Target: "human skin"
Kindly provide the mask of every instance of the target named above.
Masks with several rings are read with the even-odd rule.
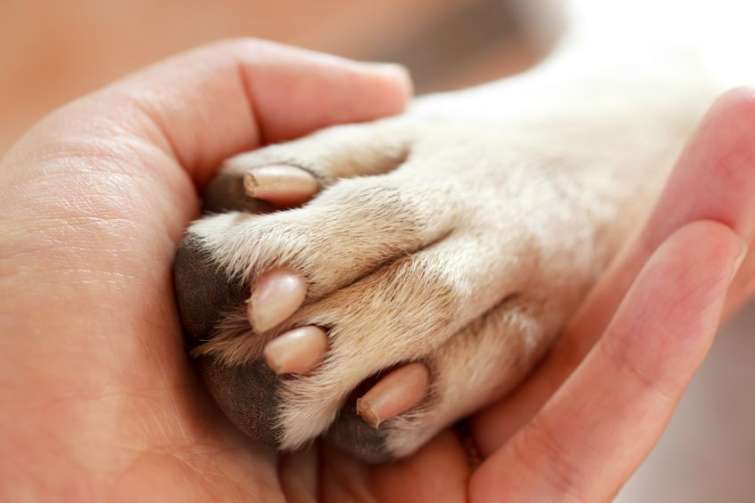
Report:
[[[173,58],[66,106],[39,123],[4,158],[0,167],[0,299],[0,447],[1,500],[135,501],[528,501],[559,498],[576,501],[606,500],[620,488],[656,442],[683,391],[713,339],[723,311],[729,312],[751,294],[754,264],[748,256],[730,290],[732,275],[751,237],[755,181],[748,171],[755,161],[755,94],[740,89],[718,101],[678,164],[648,226],[595,289],[553,352],[522,390],[474,418],[472,433],[486,460],[472,469],[455,434],[445,431],[410,458],[382,466],[363,465],[325,446],[282,457],[247,440],[224,419],[197,381],[183,347],[171,287],[171,263],[175,247],[188,222],[199,214],[198,194],[223,158],[268,142],[292,138],[330,124],[371,119],[400,112],[410,93],[402,72],[392,67],[369,67],[249,39],[219,44]]]

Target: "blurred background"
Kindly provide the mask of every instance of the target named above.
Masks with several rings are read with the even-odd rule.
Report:
[[[314,3],[291,0],[217,0],[210,2],[167,0],[70,0],[63,2],[32,0],[3,0],[0,7],[0,155],[37,120],[57,106],[104,85],[126,73],[177,52],[225,37],[254,36],[358,59],[401,62],[410,68],[419,93],[459,88],[521,71],[535,64],[550,50],[559,33],[559,19],[551,7],[560,0],[320,0]],[[755,338],[750,336],[755,323],[755,310],[751,308],[726,327],[681,405],[661,443],[618,497],[619,502],[755,502],[755,361]]]
[[[73,98],[93,90],[133,70],[180,51],[223,38],[253,36],[363,60],[401,62],[411,68],[419,93],[465,86],[522,70],[542,57],[553,39],[553,17],[539,13],[550,0],[320,0],[312,3],[295,0],[218,0],[210,2],[171,0],[70,0],[63,2],[47,0],[5,0],[0,3],[0,108],[3,120],[0,124],[0,153],[4,152],[16,138],[47,112]]]

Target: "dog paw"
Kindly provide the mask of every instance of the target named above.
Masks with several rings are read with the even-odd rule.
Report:
[[[206,193],[208,215],[191,225],[176,256],[175,281],[181,318],[209,389],[226,415],[248,435],[284,450],[295,449],[321,435],[363,460],[375,462],[410,454],[440,430],[515,386],[536,362],[617,247],[605,229],[620,209],[612,171],[585,170],[573,150],[546,136],[539,142],[524,141],[508,127],[415,114],[373,123],[332,128],[297,141],[276,145],[231,158]]]

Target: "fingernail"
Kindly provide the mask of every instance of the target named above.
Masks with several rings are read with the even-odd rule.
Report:
[[[373,71],[388,75],[402,79],[409,79],[409,73],[407,68],[399,63],[380,61],[372,61],[370,62],[360,62],[366,67]]]
[[[302,304],[306,296],[306,283],[302,277],[285,269],[275,269],[265,273],[259,277],[255,283],[248,303],[247,314],[252,325],[257,332],[263,332],[276,326],[291,316]]]
[[[730,274],[731,274],[731,280],[735,277],[748,253],[749,248],[747,243],[743,239],[740,244],[741,249],[733,264],[732,270]]]
[[[413,85],[410,73],[407,68],[402,65],[394,63],[378,62],[373,62],[371,63],[367,63],[372,69],[399,81],[400,81],[408,96],[413,93]]]
[[[293,166],[285,165],[271,165],[250,170],[244,175],[243,182],[245,190],[248,196],[278,205],[294,205],[308,201],[319,189],[318,181],[311,174],[304,170]]]
[[[398,415],[412,408],[421,402],[429,390],[430,378],[427,368],[422,363],[411,363],[391,372],[383,378],[364,395],[357,400],[357,414],[372,427],[377,429],[382,422]]]
[[[264,355],[267,365],[277,374],[303,374],[308,372],[323,360],[328,344],[328,339],[325,331],[315,326],[305,326],[287,332],[269,342],[264,349]]]

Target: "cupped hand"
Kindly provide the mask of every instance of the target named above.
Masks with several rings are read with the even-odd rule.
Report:
[[[331,124],[368,120],[400,112],[408,101],[411,86],[404,71],[395,66],[363,64],[256,40],[224,42],[180,55],[67,105],[41,121],[4,156],[0,170],[0,454],[0,500],[137,501],[282,501],[274,455],[249,443],[220,416],[194,378],[182,342],[172,293],[171,266],[177,243],[190,220],[199,216],[198,194],[225,157],[268,143],[288,139]]]

